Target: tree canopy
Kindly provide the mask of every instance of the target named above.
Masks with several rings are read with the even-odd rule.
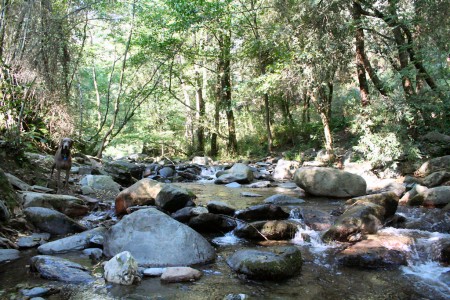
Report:
[[[421,135],[431,131],[450,133],[449,72],[449,20],[445,13],[450,1],[404,0],[321,1],[317,0],[240,0],[98,1],[2,0],[0,15],[0,135],[13,144],[25,143],[44,148],[63,136],[73,136],[80,150],[99,157],[129,152],[144,152],[156,155],[210,155],[215,157],[260,156],[283,150],[288,158],[298,158],[299,150],[324,148],[333,160],[344,135],[348,145],[375,164],[388,164],[402,157],[421,155],[415,143]]]

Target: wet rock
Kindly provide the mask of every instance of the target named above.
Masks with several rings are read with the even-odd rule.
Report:
[[[246,186],[248,188],[264,188],[269,187],[271,186],[271,182],[269,181],[257,181],[259,182],[252,183]]]
[[[382,226],[382,220],[384,220],[385,210],[382,206],[370,202],[362,204],[351,207],[343,213],[329,229],[323,234],[322,238],[325,242],[329,242],[335,240],[343,242],[348,242],[353,234],[361,233],[364,234],[372,234],[377,232]]]
[[[19,248],[30,248],[38,246],[43,244],[47,242],[50,238],[50,234],[48,233],[33,233],[32,235],[28,236],[22,236],[18,238],[18,240],[17,244]]]
[[[218,172],[216,175],[217,179],[215,181],[216,184],[225,184],[233,182],[236,182],[241,184],[245,184],[249,183],[253,181],[253,172],[250,167],[244,164],[240,163],[235,163],[230,169],[223,171]]]
[[[263,204],[259,205],[253,206],[243,210],[237,211],[234,216],[239,219],[247,221],[270,220],[277,220],[286,219],[289,217],[289,213],[285,212],[281,207],[275,205],[269,204]]]
[[[314,209],[297,208],[291,211],[291,215],[299,215],[305,224],[313,230],[317,231],[321,231],[328,230],[332,225],[336,219],[336,217],[332,215],[328,212],[323,211]]]
[[[42,254],[53,254],[64,253],[72,251],[81,250],[88,248],[92,245],[91,239],[98,235],[105,236],[107,229],[103,227],[99,227],[84,232],[67,237],[50,242],[42,245],[38,247],[38,252]]]
[[[232,230],[237,226],[236,221],[221,215],[214,214],[210,213],[204,213],[193,217],[189,220],[188,225],[189,226],[198,232],[210,232],[208,233],[217,232],[228,232]]]
[[[145,169],[144,165],[132,163],[126,160],[115,160],[117,161],[106,162],[104,165],[104,171],[110,175],[115,181],[124,186],[129,186],[133,184],[142,178],[142,175]]]
[[[27,289],[21,289],[20,292],[22,295],[28,299],[32,298],[32,299],[36,297],[47,296],[54,294],[59,291],[52,288],[42,287],[33,287],[35,288]]]
[[[20,201],[13,187],[10,183],[4,171],[0,167],[0,222],[8,222],[11,217],[11,212],[14,212],[17,207],[18,209]]]
[[[41,277],[47,279],[60,281],[68,283],[88,283],[94,281],[94,277],[91,276],[88,270],[84,267],[78,264],[62,258],[58,257],[43,255],[39,255],[31,258],[31,263],[30,268],[31,270],[39,273]]]
[[[448,233],[450,232],[450,213],[446,212],[441,209],[429,208],[422,208],[410,207],[402,206],[404,207],[399,207],[398,212],[408,216],[404,222],[400,224],[399,228],[413,229],[433,232]]]
[[[248,192],[242,192],[239,194],[243,197],[262,197],[262,195],[256,193]]]
[[[440,171],[449,171],[450,173],[450,155],[446,155],[448,156],[445,156],[434,158],[428,161],[421,165],[421,167],[416,171],[417,175],[424,176],[426,176],[432,173]]]
[[[124,217],[121,221],[111,227],[105,239],[104,246],[104,252],[106,256],[113,256],[122,251],[129,251],[137,261],[139,265],[148,267],[171,266],[190,265],[210,262],[215,259],[215,251],[205,238],[189,227],[175,220],[154,208],[142,209]]]
[[[423,198],[423,206],[425,207],[438,208],[442,208],[446,206],[446,205],[450,203],[450,186],[439,186],[441,187],[437,187],[431,188],[427,190],[422,194]]]
[[[227,263],[235,272],[246,275],[249,279],[276,280],[281,280],[298,274],[301,270],[302,264],[303,262],[300,250],[294,246],[286,246],[282,247],[276,247],[263,250],[241,250],[236,252],[227,259]]]
[[[175,173],[174,169],[171,167],[164,167],[162,168],[158,171],[158,172],[161,177],[165,178],[172,177]]]
[[[230,294],[226,295],[223,299],[224,300],[242,300],[249,299],[249,297],[245,294]]]
[[[207,204],[207,208],[210,213],[227,215],[229,216],[233,216],[235,212],[235,209],[226,204],[226,203],[218,201],[209,201]]]
[[[34,226],[42,231],[47,232],[53,235],[63,235],[71,233],[76,233],[81,232],[86,230],[86,228],[64,214],[54,210],[46,208],[38,207],[30,207],[23,210],[28,221],[34,225]]]
[[[20,251],[15,249],[0,249],[0,264],[6,263],[20,258]]]
[[[124,214],[129,206],[144,205],[156,205],[170,212],[174,212],[186,206],[188,202],[195,198],[195,195],[184,189],[170,184],[165,184],[146,178],[141,180],[119,193],[115,201],[115,206],[116,214]]]
[[[339,263],[348,267],[354,267],[368,269],[389,269],[396,268],[403,265],[407,265],[406,252],[408,252],[408,246],[412,244],[413,240],[407,237],[391,236],[375,236],[365,240],[361,241],[349,247],[342,251],[336,256]]]
[[[294,205],[301,204],[305,202],[305,200],[298,198],[296,198],[282,194],[276,194],[269,197],[264,200],[264,203],[278,205]]]
[[[186,282],[190,282],[195,281],[201,278],[202,276],[202,272],[198,270],[188,267],[167,267],[161,276],[161,281],[167,283]]]
[[[229,188],[238,188],[242,187],[242,185],[236,182],[232,182],[225,185],[225,186]]]
[[[243,226],[240,226],[234,230],[234,233],[237,237],[260,241],[261,240],[288,240],[293,239],[298,229],[298,224],[294,222],[281,220],[283,221],[261,221],[243,224]]]
[[[140,280],[138,269],[138,265],[136,261],[128,251],[124,251],[117,254],[107,262],[104,266],[104,277],[106,281],[118,284],[125,285],[131,285],[136,281]]]
[[[31,186],[26,183],[17,177],[11,174],[7,173],[5,173],[9,181],[13,187],[21,191],[26,191],[31,190]]]
[[[144,270],[143,273],[144,276],[155,277],[159,277],[165,272],[166,268],[148,268]]]
[[[384,193],[375,194],[352,198],[345,203],[348,205],[357,205],[367,203],[373,203],[382,206],[385,210],[385,215],[382,217],[385,219],[393,216],[397,210],[399,199],[395,192],[386,192]]]
[[[301,168],[296,171],[294,175],[294,180],[297,185],[306,191],[306,192],[316,196],[326,196],[342,198],[361,196],[366,194],[366,181],[361,176],[337,169],[317,167],[318,168]]]
[[[23,192],[22,195],[23,201],[23,205],[25,208],[30,207],[44,207],[53,209],[65,214],[70,217],[77,217],[85,215],[90,209],[85,205],[84,201],[76,197],[68,195],[57,195],[47,194],[32,192]]]
[[[425,177],[422,182],[423,182],[423,185],[430,188],[435,187],[441,185],[450,180],[450,172],[445,171],[441,171],[439,172],[435,172]]]
[[[81,179],[79,184],[83,187],[88,187],[94,190],[95,191],[105,191],[110,192],[115,194],[119,194],[121,186],[116,182],[115,182],[111,176],[105,175],[87,175]]]
[[[99,248],[87,248],[82,251],[83,254],[89,256],[90,259],[96,262],[100,260],[103,254],[103,250]]]
[[[446,264],[450,264],[450,242],[447,242],[443,247],[441,251],[440,260],[442,262]]]
[[[411,205],[415,202],[411,200],[415,197],[415,196],[423,194],[428,188],[424,186],[417,184],[415,184],[409,191],[405,193],[399,201],[399,204],[404,205]],[[422,199],[419,205],[423,202],[423,199]]]
[[[279,180],[292,179],[293,174],[294,174],[296,169],[299,167],[299,163],[295,161],[291,161],[280,159],[278,161],[274,170],[273,177],[274,179]]]

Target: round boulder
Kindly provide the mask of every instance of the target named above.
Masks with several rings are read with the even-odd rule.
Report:
[[[243,250],[236,252],[227,259],[227,263],[235,272],[246,275],[248,278],[253,279],[272,280],[276,281],[291,277],[299,273],[303,262],[300,250],[294,246],[285,246],[281,247],[276,247],[265,250]]]
[[[296,184],[310,194],[317,196],[327,196],[341,198],[353,197],[365,195],[367,186],[366,182],[363,177],[352,173],[332,168],[313,167],[315,168],[301,168],[296,171],[294,175],[294,180]]]
[[[129,251],[136,260],[140,266],[151,267],[190,265],[212,262],[215,258],[215,251],[208,241],[195,231],[189,227],[175,220],[154,208],[148,208],[139,210],[131,214],[127,215],[119,222],[111,227],[105,238],[104,245],[104,251],[105,255],[111,257],[123,251]]]

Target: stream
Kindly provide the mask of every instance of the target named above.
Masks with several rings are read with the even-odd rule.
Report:
[[[76,287],[65,293],[61,293],[50,296],[46,299],[222,299],[229,294],[238,295],[246,295],[247,299],[434,299],[450,299],[450,267],[441,265],[438,261],[441,242],[450,239],[449,234],[407,229],[384,228],[380,233],[389,235],[413,237],[414,243],[404,250],[408,252],[408,266],[392,270],[364,270],[344,267],[337,264],[334,256],[341,249],[339,244],[323,244],[320,239],[320,232],[312,230],[302,222],[294,212],[290,217],[298,222],[300,230],[291,242],[302,250],[304,262],[300,275],[281,282],[251,281],[238,277],[226,264],[226,258],[238,249],[263,247],[238,238],[231,233],[204,236],[216,247],[217,259],[213,264],[195,267],[203,271],[203,278],[193,283],[164,284],[157,278],[144,277],[138,285],[122,286],[106,283],[101,278],[102,266],[92,264],[90,260],[79,252],[58,255],[89,267],[99,279],[95,284],[85,287]],[[207,182],[175,183],[197,194],[196,205],[203,205],[212,200],[222,201],[237,209],[243,209],[250,206],[262,203],[263,199],[275,194],[284,194],[305,199],[305,203],[294,206],[287,206],[287,210],[299,211],[310,208],[330,212],[338,208],[343,204],[343,200],[320,198],[304,198],[294,189],[276,187],[252,189],[246,188],[232,188]],[[29,286],[44,285],[51,283],[28,271],[29,258],[36,254],[36,250],[22,251],[20,259],[0,267],[0,282],[3,289],[13,288],[18,284],[25,284]],[[259,193],[262,197],[242,197],[241,192]],[[406,218],[414,216],[414,209],[401,211]]]

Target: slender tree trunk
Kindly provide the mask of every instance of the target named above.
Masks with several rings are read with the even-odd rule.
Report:
[[[205,147],[204,140],[204,124],[203,126],[205,111],[205,102],[203,96],[203,86],[202,77],[198,68],[198,66],[195,67],[196,87],[196,118],[198,126],[196,132],[197,140],[196,151],[199,154],[204,154]]]
[[[361,11],[362,9],[359,3],[353,2],[353,6],[352,13],[356,28],[355,35],[355,40],[356,62],[356,67],[357,75],[359,83],[359,88],[361,99],[362,106],[366,106],[370,104],[369,93],[369,89],[366,77],[364,63],[365,49],[364,42],[364,32],[361,26]]]
[[[0,18],[0,62],[3,62],[3,57],[5,45],[5,37],[7,20],[9,16],[8,14],[9,10],[10,3],[9,0],[2,0],[2,4]]]
[[[212,134],[210,143],[211,151],[210,155],[214,157],[218,156],[218,145],[217,140],[219,129],[220,116],[220,112],[222,97],[221,79],[223,72],[223,61],[220,57],[217,66],[217,74],[215,92],[214,115],[214,130]]]

